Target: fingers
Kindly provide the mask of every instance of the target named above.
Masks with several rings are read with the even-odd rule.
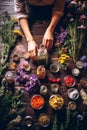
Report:
[[[47,50],[50,50],[52,48],[53,44],[53,40],[45,39],[44,38],[42,43]]]
[[[37,49],[38,47],[35,41],[30,41],[28,44],[28,52],[30,56],[30,58],[34,60],[35,58],[36,60],[37,55],[36,57],[37,53]]]
[[[33,50],[28,52],[30,56],[30,57],[33,61],[37,61],[37,49]]]

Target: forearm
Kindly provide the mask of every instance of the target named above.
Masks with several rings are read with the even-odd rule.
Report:
[[[31,34],[28,22],[27,18],[21,18],[19,21],[22,29],[26,38],[27,42],[34,40],[32,34]]]
[[[57,25],[61,17],[62,16],[57,13],[54,13],[52,16],[51,21],[47,29],[53,33],[55,28]]]

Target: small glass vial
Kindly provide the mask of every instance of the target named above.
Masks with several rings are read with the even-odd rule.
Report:
[[[44,79],[46,76],[46,67],[45,69],[44,65],[39,65],[37,68],[37,75],[39,79]]]
[[[41,44],[40,48],[39,46],[37,57],[38,55],[38,63],[40,64],[47,65],[48,63],[48,53],[46,48]]]
[[[58,84],[51,84],[51,90],[53,93],[57,93],[59,88]]]
[[[48,92],[47,86],[43,85],[41,85],[40,88],[40,94],[42,95],[46,95]]]
[[[12,72],[11,71],[7,71],[9,72],[6,72],[5,76],[6,80],[9,84],[13,84],[14,82],[14,76]]]

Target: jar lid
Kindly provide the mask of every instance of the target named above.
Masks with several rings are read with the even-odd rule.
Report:
[[[76,67],[80,69],[82,69],[84,64],[83,63],[82,61],[77,61],[76,63]]]
[[[80,74],[80,70],[78,68],[74,68],[73,70],[72,68],[72,73],[74,76],[78,76]]]

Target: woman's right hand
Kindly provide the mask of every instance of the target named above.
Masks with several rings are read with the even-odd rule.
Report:
[[[28,53],[29,53],[32,60],[36,60],[37,56],[37,51],[38,47],[35,41],[33,40],[34,41],[29,41],[28,44]]]

